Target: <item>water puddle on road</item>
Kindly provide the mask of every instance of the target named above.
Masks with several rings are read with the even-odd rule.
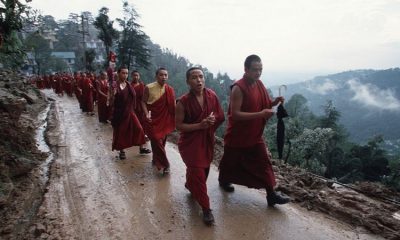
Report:
[[[43,152],[48,154],[47,158],[44,162],[40,164],[39,171],[41,178],[41,182],[44,186],[47,183],[49,176],[48,172],[51,161],[53,158],[53,153],[51,152],[49,147],[46,142],[45,137],[45,132],[47,127],[47,123],[46,119],[48,114],[50,110],[50,105],[48,105],[45,110],[42,111],[38,116],[38,124],[39,126],[36,131],[35,138],[38,149]]]

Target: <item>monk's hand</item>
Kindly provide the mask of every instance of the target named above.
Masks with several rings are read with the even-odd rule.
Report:
[[[263,109],[261,112],[262,116],[266,119],[267,119],[267,120],[273,116],[275,112],[271,109]]]
[[[211,126],[209,122],[208,118],[204,118],[200,123],[200,129],[206,129],[210,127]]]
[[[285,100],[286,99],[282,96],[278,96],[278,98],[277,96],[273,102],[273,106],[275,106],[280,103],[282,103],[283,104]]]

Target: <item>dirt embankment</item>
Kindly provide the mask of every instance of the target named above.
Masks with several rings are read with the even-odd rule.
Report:
[[[44,185],[40,180],[40,174],[37,170],[39,165],[47,158],[47,154],[39,151],[35,139],[35,132],[39,125],[38,118],[38,114],[46,108],[47,102],[40,92],[35,87],[31,85],[28,79],[22,75],[9,71],[0,71],[0,220],[0,238],[5,239],[22,237],[25,230],[29,225],[40,203],[44,190]]]

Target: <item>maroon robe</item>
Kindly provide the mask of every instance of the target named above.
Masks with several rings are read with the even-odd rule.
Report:
[[[36,87],[39,89],[44,89],[44,81],[42,77],[41,76],[37,76],[35,80],[36,80]]]
[[[103,80],[99,80],[97,83],[97,98],[98,114],[99,122],[106,122],[106,121],[111,119],[111,107],[107,105],[107,96],[109,87],[107,79]]]
[[[149,137],[152,149],[153,155],[153,162],[159,170],[169,167],[169,162],[166,155],[165,148],[166,140],[166,136],[175,129],[175,94],[173,88],[168,85],[165,85],[165,92],[158,100],[151,104],[147,104],[148,111],[151,111],[151,122],[145,121],[143,125],[146,133]]]
[[[44,76],[45,88],[50,89],[51,87],[51,83],[50,79],[48,75],[46,75]]]
[[[140,83],[135,86],[134,87],[134,83],[130,83],[133,88],[136,94],[136,103],[135,112],[142,125],[143,123],[145,118],[143,109],[141,104],[140,103],[142,102],[144,91],[144,85],[142,82],[138,82]]]
[[[54,89],[56,94],[61,95],[63,95],[63,80],[61,75],[56,75],[54,78],[55,89]]]
[[[93,88],[94,88],[90,77],[86,77],[82,79],[82,100],[83,112],[92,112],[94,111],[93,92]]]
[[[264,118],[255,119],[243,121],[235,121],[232,117],[231,109],[229,107],[228,114],[228,124],[224,140],[224,153],[219,167],[220,171],[219,176],[219,181],[225,183],[232,183],[246,186],[250,188],[265,188],[269,190],[273,189],[276,183],[274,174],[265,143],[262,136],[266,122]],[[271,100],[266,89],[261,81],[257,80],[254,86],[250,87],[249,83],[244,78],[233,84],[239,87],[243,95],[243,99],[241,111],[246,112],[258,112],[266,108],[272,108]]]
[[[204,210],[210,209],[210,206],[206,183],[211,162],[212,162],[214,153],[215,137],[215,132],[218,127],[224,120],[224,114],[216,95],[211,89],[204,89],[204,96],[203,94],[204,103],[202,109],[194,94],[190,92],[179,99],[184,108],[184,118],[183,123],[190,124],[199,123],[213,112],[216,119],[215,124],[210,128],[187,132],[181,132],[178,144],[178,148],[182,158],[187,168],[186,175],[186,182],[185,186],[192,194],[192,195]]]
[[[68,96],[72,97],[73,93],[73,85],[72,81],[73,81],[72,77],[69,75],[65,75],[64,78],[64,89]]]
[[[134,112],[135,102],[135,92],[127,81],[126,87],[122,91],[117,83],[117,91],[114,97],[114,103],[112,123],[113,129],[113,135],[112,150],[122,150],[129,147],[134,146],[139,146],[145,143],[144,133],[139,121]]]

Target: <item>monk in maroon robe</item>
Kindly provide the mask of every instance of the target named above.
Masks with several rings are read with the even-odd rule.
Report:
[[[136,95],[136,103],[135,112],[139,120],[142,125],[143,126],[145,119],[143,108],[141,103],[143,98],[144,90],[145,87],[143,83],[140,78],[140,74],[137,70],[133,70],[131,74],[132,78],[131,85],[135,91]],[[139,147],[139,153],[142,154],[148,154],[152,151],[143,145]]]
[[[205,80],[202,68],[194,67],[188,70],[186,74],[186,81],[190,88],[190,92],[182,96],[178,101],[176,108],[176,126],[180,133],[178,144],[179,151],[186,166],[186,181],[185,186],[191,193],[194,198],[199,204],[203,211],[203,220],[207,225],[211,225],[215,221],[211,211],[209,198],[207,192],[207,187],[206,183],[211,163],[213,159],[215,139],[215,132],[218,127],[224,120],[224,114],[217,97],[215,93],[210,89],[205,88]]]
[[[107,121],[111,119],[111,108],[107,103],[109,87],[108,79],[107,74],[105,71],[101,72],[101,73],[96,85],[97,89],[97,100],[98,114],[99,122],[106,123],[107,123]]]
[[[164,175],[169,173],[170,169],[169,166],[169,162],[166,155],[165,149],[167,134],[171,133],[175,128],[175,94],[173,88],[169,86],[166,82],[168,79],[168,71],[164,68],[159,68],[156,72],[156,81],[146,86],[144,92],[142,101],[142,105],[146,118],[144,125],[145,131],[150,140],[153,153],[153,163]]]
[[[72,97],[73,93],[73,80],[70,74],[65,73],[63,74],[64,80],[63,78],[64,82],[64,89],[68,96],[71,97]]]
[[[36,87],[39,89],[44,89],[44,81],[42,77],[43,76],[37,76],[33,79],[35,79]]]
[[[54,82],[55,86],[54,90],[57,95],[59,96],[63,96],[63,81],[62,77],[60,73],[56,73],[55,77],[54,78]]]
[[[52,88],[51,87],[51,81],[48,75],[44,75],[45,88],[48,89]]]
[[[93,87],[91,76],[84,73],[82,75],[82,100],[83,112],[86,112],[91,115],[94,115],[94,108],[93,95],[93,91],[94,85]]]
[[[284,97],[278,97],[274,100],[272,100],[263,84],[259,79],[262,72],[262,63],[260,58],[256,55],[249,55],[245,61],[245,72],[244,77],[233,84],[228,113],[228,124],[224,139],[224,153],[219,168],[219,178],[220,186],[226,191],[230,192],[234,191],[232,183],[258,189],[262,188],[266,189],[268,205],[272,206],[276,204],[284,204],[290,201],[288,197],[280,193],[273,191],[276,184],[271,162],[271,157],[263,139],[263,132],[267,121],[274,113],[272,107],[284,101]]]
[[[116,88],[114,90],[113,115],[112,119],[113,133],[112,150],[120,150],[119,157],[121,159],[125,159],[126,157],[124,149],[134,146],[139,146],[145,143],[145,139],[143,129],[134,111],[135,105],[135,93],[133,89],[127,80],[128,74],[128,69],[125,67],[121,67],[118,71],[118,80]]]

